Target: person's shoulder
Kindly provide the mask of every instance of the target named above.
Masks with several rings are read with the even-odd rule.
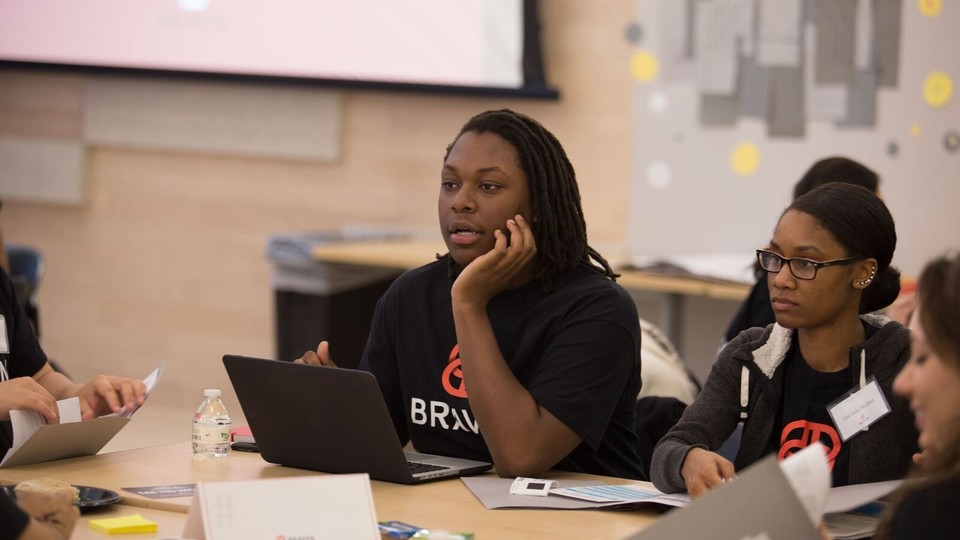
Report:
[[[770,340],[776,325],[771,324],[764,327],[754,327],[745,329],[724,346],[723,351],[733,352],[736,351],[753,351],[766,344]]]
[[[629,292],[623,287],[597,269],[581,262],[573,268],[563,273],[557,281],[559,289],[565,289],[568,295],[572,295],[591,302],[602,301],[620,305],[630,305],[635,309],[636,305]]]
[[[860,316],[864,323],[871,326],[875,329],[873,333],[866,341],[864,345],[867,349],[877,348],[883,351],[892,352],[897,356],[909,354],[910,340],[910,331],[898,322],[879,314],[869,314]]]
[[[955,538],[960,527],[960,497],[955,496],[960,489],[960,476],[955,475],[946,479],[924,487],[908,494],[903,500],[897,509],[896,520],[899,528],[909,529],[912,533],[919,534],[930,533],[936,538],[945,537]],[[950,536],[936,536],[937,533],[946,533]]]
[[[404,271],[394,282],[395,285],[412,284],[433,279],[439,275],[448,276],[450,271],[450,260],[444,257],[415,268]]]
[[[449,288],[449,261],[446,257],[412,269],[406,270],[395,279],[387,289],[381,300],[389,303],[403,302],[415,297],[425,298],[428,290],[445,282]]]
[[[623,287],[594,267],[585,263],[579,263],[568,270],[561,272],[556,280],[560,287],[569,287],[590,290],[623,293],[629,294]]]

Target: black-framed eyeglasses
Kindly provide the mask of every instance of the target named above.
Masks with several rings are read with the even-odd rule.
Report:
[[[758,250],[756,251],[760,267],[764,270],[771,273],[776,273],[780,272],[784,264],[788,265],[792,275],[798,279],[805,280],[811,280],[815,279],[818,270],[825,267],[837,265],[848,265],[860,259],[856,257],[846,258],[820,262],[802,258],[789,258],[783,257],[776,253],[765,250]]]

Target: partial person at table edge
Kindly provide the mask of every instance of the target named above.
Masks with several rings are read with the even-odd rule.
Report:
[[[12,446],[12,430],[9,422],[10,411],[20,409],[32,410],[41,414],[48,423],[59,423],[57,400],[78,397],[82,419],[89,420],[102,415],[119,412],[124,408],[131,409],[144,403],[146,389],[142,380],[109,375],[97,375],[85,383],[76,383],[63,374],[53,369],[34,333],[26,314],[17,299],[13,284],[6,272],[0,270],[0,315],[4,333],[0,337],[0,456]]]

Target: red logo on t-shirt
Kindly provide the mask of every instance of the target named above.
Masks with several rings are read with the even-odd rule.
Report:
[[[462,376],[461,361],[459,357],[459,346],[457,343],[452,350],[449,357],[447,366],[444,370],[442,376],[442,384],[445,391],[452,396],[462,398],[467,398],[467,393]]]
[[[783,429],[781,437],[781,444],[777,459],[782,460],[815,442],[819,442],[826,447],[829,469],[833,469],[834,461],[841,449],[842,443],[837,431],[833,426],[804,420],[797,420],[786,425]]]

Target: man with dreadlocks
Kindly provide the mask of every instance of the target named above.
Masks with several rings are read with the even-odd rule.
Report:
[[[509,110],[483,112],[467,122],[447,150],[440,176],[439,219],[448,254],[397,279],[378,304],[360,368],[375,373],[401,441],[411,441],[418,451],[492,461],[501,477],[534,476],[552,468],[644,480],[634,425],[634,406],[640,383],[640,332],[636,308],[629,294],[613,281],[616,275],[602,256],[589,246],[574,170],[558,140],[535,120]],[[300,360],[306,363],[332,365],[326,342]]]

